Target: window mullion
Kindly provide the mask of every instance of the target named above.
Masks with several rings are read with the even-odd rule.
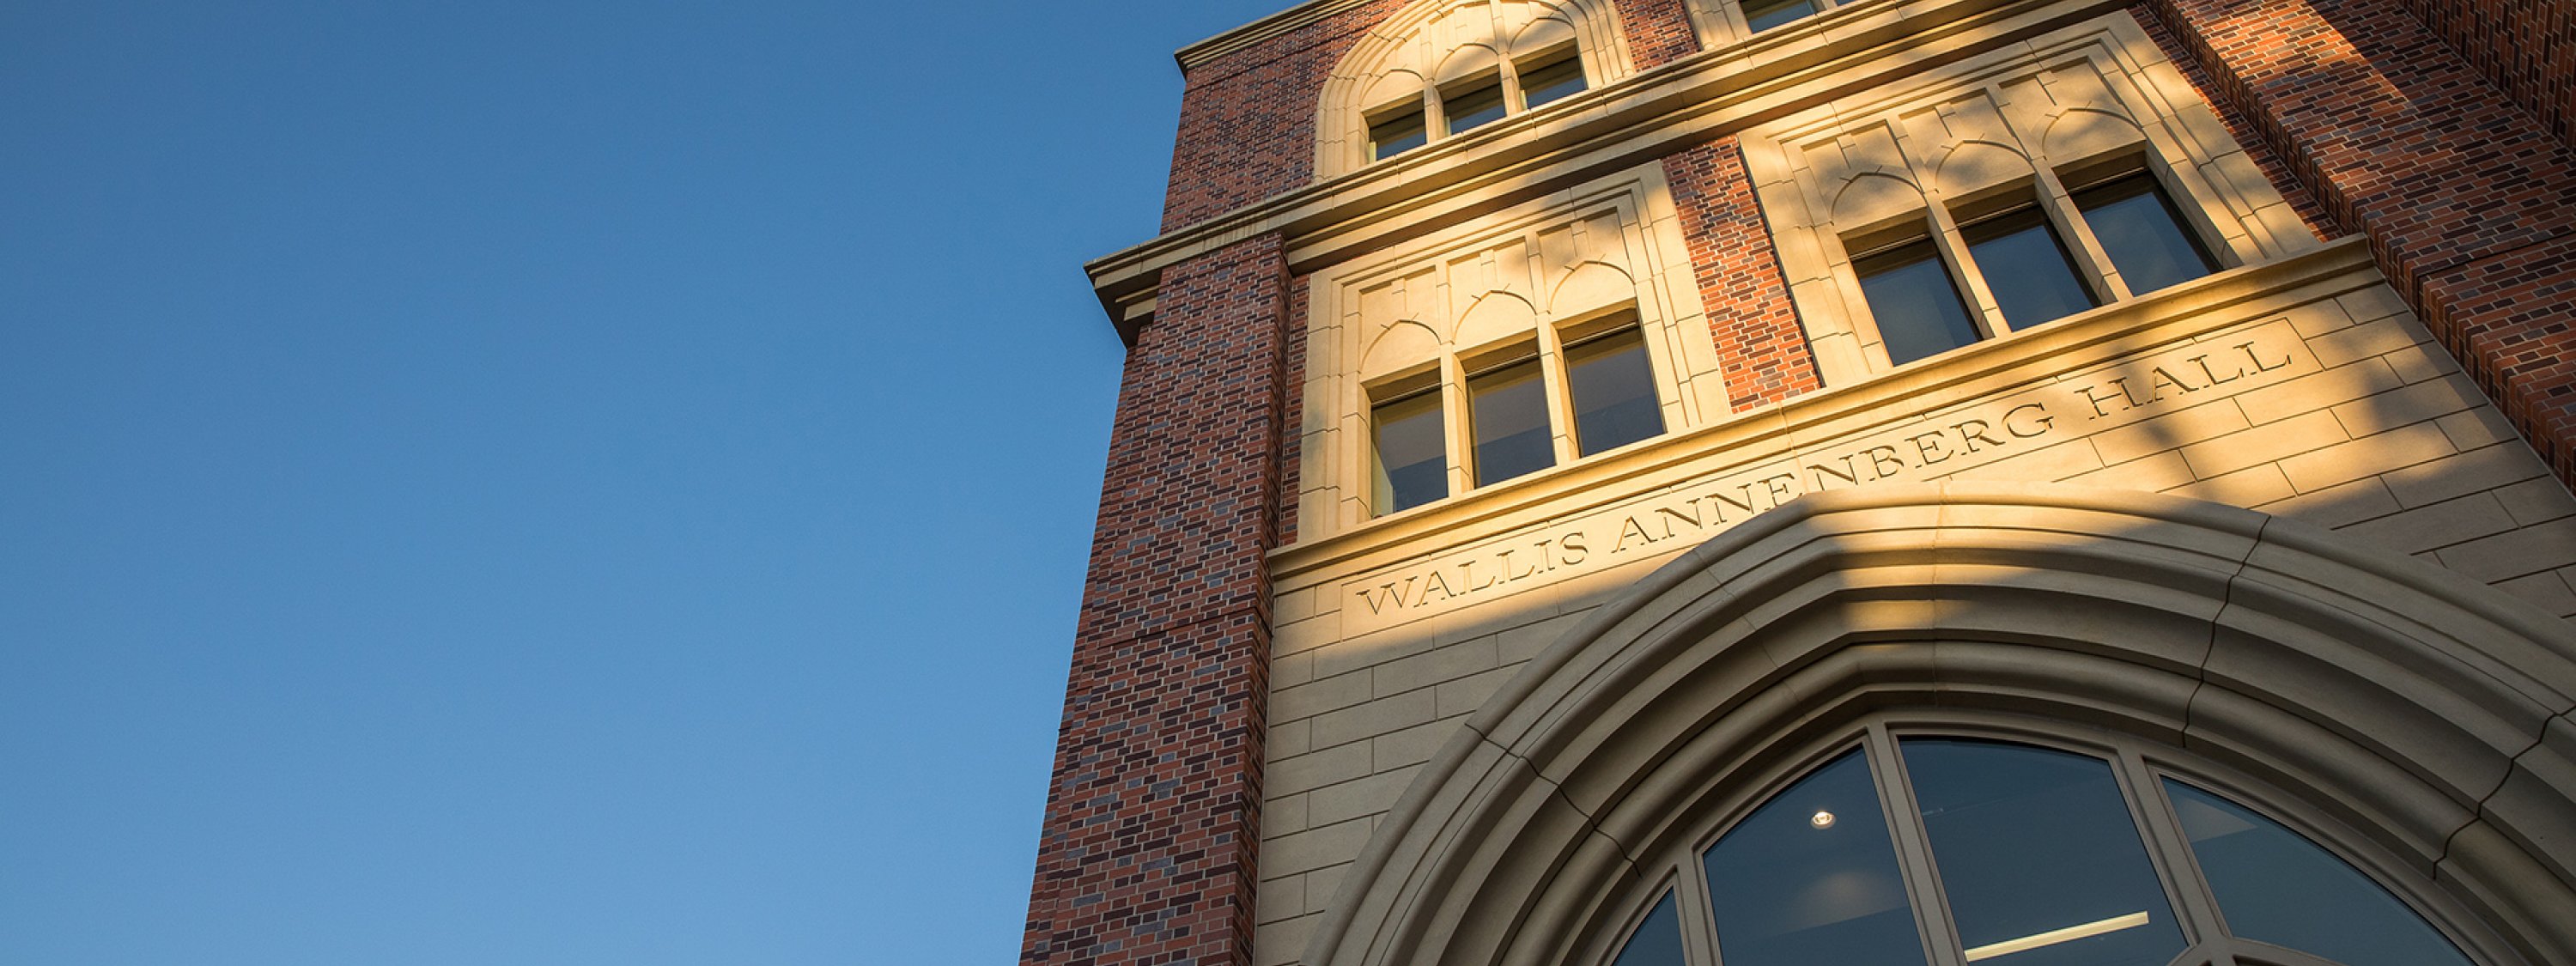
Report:
[[[1538,356],[1545,388],[1553,450],[1559,467],[1571,463],[1580,457],[1575,438],[1574,412],[1561,335],[1552,325],[1541,325],[1538,334]]]
[[[1448,123],[1438,85],[1425,82],[1422,97],[1424,105],[1423,114],[1425,125],[1424,138],[1426,144],[1435,143],[1449,136],[1447,131]]]
[[[1920,936],[1926,941],[1932,966],[1966,966],[1961,943],[1950,917],[1931,854],[1928,835],[1921,823],[1919,810],[1904,773],[1896,742],[1883,724],[1871,724],[1868,731],[1867,745],[1881,801],[1896,845],[1898,861],[1911,896]]]
[[[1692,848],[1685,846],[1677,849],[1678,857],[1673,861],[1677,869],[1674,888],[1678,894],[1685,962],[1692,966],[1724,966],[1715,933],[1714,901],[1700,857]]]
[[[1464,368],[1456,355],[1444,353],[1441,358],[1440,384],[1438,389],[1442,397],[1443,430],[1448,459],[1448,494],[1453,497],[1474,490],[1474,438],[1470,422],[1473,399],[1466,391]]]
[[[2054,171],[2043,165],[2038,168],[2039,200],[2043,211],[2071,244],[2070,251],[2085,281],[2105,303],[2130,300],[2134,295],[2085,219],[2081,216],[2070,194]]]
[[[2154,771],[2132,748],[2122,747],[2115,757],[2120,777],[2153,858],[2166,879],[2169,891],[2178,901],[2179,914],[2185,918],[2186,936],[2202,945],[2229,935],[2214,894],[2199,870],[2179,820]]]
[[[2000,305],[1975,265],[1956,221],[1943,204],[1936,201],[1928,209],[1931,241],[1940,252],[1945,269],[1951,273],[1953,283],[1968,300],[1985,338],[1998,337],[2012,330],[2004,318]]]

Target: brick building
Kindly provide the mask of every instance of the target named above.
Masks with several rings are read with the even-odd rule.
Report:
[[[2551,0],[1314,0],[1179,52],[1187,82],[1161,236],[1090,264],[1100,301],[1129,346],[1022,954],[1024,964],[2057,964],[2576,963],[2576,399],[2576,6]]]

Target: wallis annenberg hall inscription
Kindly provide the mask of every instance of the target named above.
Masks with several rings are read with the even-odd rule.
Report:
[[[1346,582],[1357,604],[1344,625],[1355,633],[1460,606],[1476,595],[1507,593],[1607,566],[1676,552],[1744,519],[1808,493],[1883,481],[1937,479],[2066,440],[2131,424],[2169,411],[2283,381],[2317,369],[2288,320],[2275,320],[2217,339],[2128,359],[1990,399],[1937,410],[1899,428],[1799,449],[1746,468],[1731,468],[1525,535],[1511,536],[1428,563]]]

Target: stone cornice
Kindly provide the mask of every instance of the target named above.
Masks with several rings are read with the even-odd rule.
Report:
[[[1820,17],[1658,68],[1354,172],[1294,190],[1091,261],[1084,267],[1105,310],[1129,344],[1148,315],[1161,269],[1244,239],[1279,231],[1286,235],[1295,271],[1441,228],[1615,170],[1640,164],[1737,129],[2127,4],[2118,0],[1862,0]],[[1340,0],[1319,0],[1290,14]]]
[[[1210,62],[1313,24],[1332,16],[1372,3],[1377,0],[1311,0],[1301,4],[1186,46],[1173,53],[1175,61],[1185,73]]]

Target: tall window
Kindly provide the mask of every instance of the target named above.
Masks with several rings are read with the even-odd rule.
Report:
[[[1447,497],[1445,426],[1440,393],[1434,389],[1415,392],[1374,406],[1372,415],[1376,470],[1375,475],[1376,505],[1391,513]]]
[[[1901,229],[1872,231],[1867,238],[1844,238],[1855,278],[1890,365],[1901,365],[2006,332],[2040,325],[2114,301],[2134,297],[2211,273],[2219,264],[2150,173],[2134,166],[2061,195],[2050,178],[2001,206],[1989,202],[1972,211],[1953,211]]]
[[[1442,361],[1464,377],[1455,384],[1424,385],[1435,376],[1414,375],[1372,388],[1377,515],[1397,512],[1448,496],[1451,479],[1472,487],[1490,486],[1662,435],[1666,428],[1653,362],[1633,314],[1624,312],[1568,331],[1550,327],[1536,339],[1480,351],[1469,358]],[[1460,439],[1466,452],[1452,456],[1443,440]]]
[[[2214,272],[2219,264],[2197,234],[2187,229],[2185,220],[2153,176],[2141,171],[2119,176],[2074,191],[2071,199],[2132,293],[2145,294]]]
[[[2158,770],[2134,752],[2107,757],[2012,742],[1938,735],[1897,735],[1874,727],[1860,745],[1816,767],[1737,821],[1701,854],[1698,873],[1707,890],[1705,921],[1724,966],[1803,966],[1820,963],[2028,966],[2162,966],[2169,963],[2251,964],[2328,960],[2348,966],[2469,966],[2470,959],[2432,923],[2346,861],[2268,816]],[[1663,925],[1669,892],[1625,941],[1613,962],[1619,966],[1681,966],[1679,925]]]

